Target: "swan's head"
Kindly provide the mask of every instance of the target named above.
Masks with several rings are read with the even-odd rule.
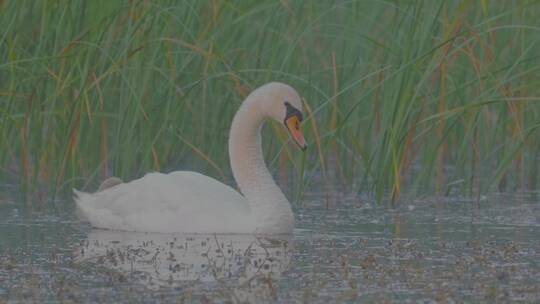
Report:
[[[296,90],[286,84],[274,82],[264,85],[252,93],[261,99],[260,106],[264,115],[275,120],[276,121],[283,124],[299,147],[303,150],[307,148],[300,126],[303,120],[302,109],[302,102],[300,97]]]

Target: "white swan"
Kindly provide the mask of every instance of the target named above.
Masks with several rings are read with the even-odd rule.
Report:
[[[242,104],[235,116],[230,129],[229,146],[230,161],[233,174],[243,196],[230,187],[212,178],[191,171],[177,171],[166,174],[158,173],[149,173],[139,179],[126,183],[113,182],[110,187],[95,193],[84,193],[74,189],[75,199],[79,213],[95,227],[116,230],[171,233],[250,233],[273,234],[290,233],[294,225],[294,219],[290,204],[274,181],[265,164],[261,144],[261,127],[268,117],[284,124],[297,144],[304,150],[306,146],[300,128],[302,117],[302,102],[296,91],[288,85],[273,82],[262,86],[251,93]]]

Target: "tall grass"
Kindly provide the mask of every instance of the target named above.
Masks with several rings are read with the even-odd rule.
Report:
[[[471,196],[494,190],[537,189],[540,145],[540,1],[287,1],[108,1],[19,1],[0,1],[0,169],[3,176],[18,179],[26,194],[47,190],[47,197],[77,187],[90,187],[110,174],[130,179],[150,170],[195,169],[222,180],[230,179],[227,150],[227,134],[232,116],[247,92],[266,82],[276,80],[292,84],[305,98],[310,116],[303,127],[311,147],[305,156],[295,151],[284,131],[275,123],[265,129],[265,153],[272,170],[284,172],[291,167],[301,177],[292,184],[298,197],[305,189],[339,181],[353,191],[372,193],[378,198],[397,198],[403,193],[465,194]]]

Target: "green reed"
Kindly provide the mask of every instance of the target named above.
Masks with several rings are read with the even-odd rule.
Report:
[[[265,154],[270,167],[281,174],[280,182],[287,183],[287,167],[295,170],[293,185],[297,196],[320,184],[329,189],[337,180],[351,191],[373,193],[379,200],[387,195],[395,200],[403,193],[427,193],[477,195],[490,191],[537,188],[540,144],[540,18],[540,2],[534,1],[189,1],[0,1],[0,168],[4,177],[18,180],[26,193],[60,194],[74,187],[93,189],[100,180],[112,174],[129,180],[151,170],[195,169],[222,180],[230,180],[227,150],[228,127],[236,109],[249,91],[266,82],[276,80],[291,84],[305,97],[311,115],[303,127],[311,147],[304,156],[288,143],[288,135],[276,124],[265,127]]]

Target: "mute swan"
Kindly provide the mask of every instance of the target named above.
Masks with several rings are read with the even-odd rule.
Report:
[[[86,193],[74,190],[75,199],[79,214],[86,219],[95,227],[116,230],[169,233],[244,233],[275,234],[290,233],[294,225],[294,218],[290,204],[285,196],[275,183],[264,162],[261,144],[261,127],[266,119],[270,118],[284,124],[294,140],[301,149],[305,151],[306,145],[299,126],[302,120],[302,102],[297,92],[291,87],[281,83],[273,82],[262,86],[252,92],[244,101],[235,115],[231,126],[229,140],[229,155],[233,175],[243,195],[226,185],[214,179],[195,172],[185,171],[177,171],[166,174],[158,173],[149,173],[139,179],[126,183],[115,180],[102,190],[95,193]]]

